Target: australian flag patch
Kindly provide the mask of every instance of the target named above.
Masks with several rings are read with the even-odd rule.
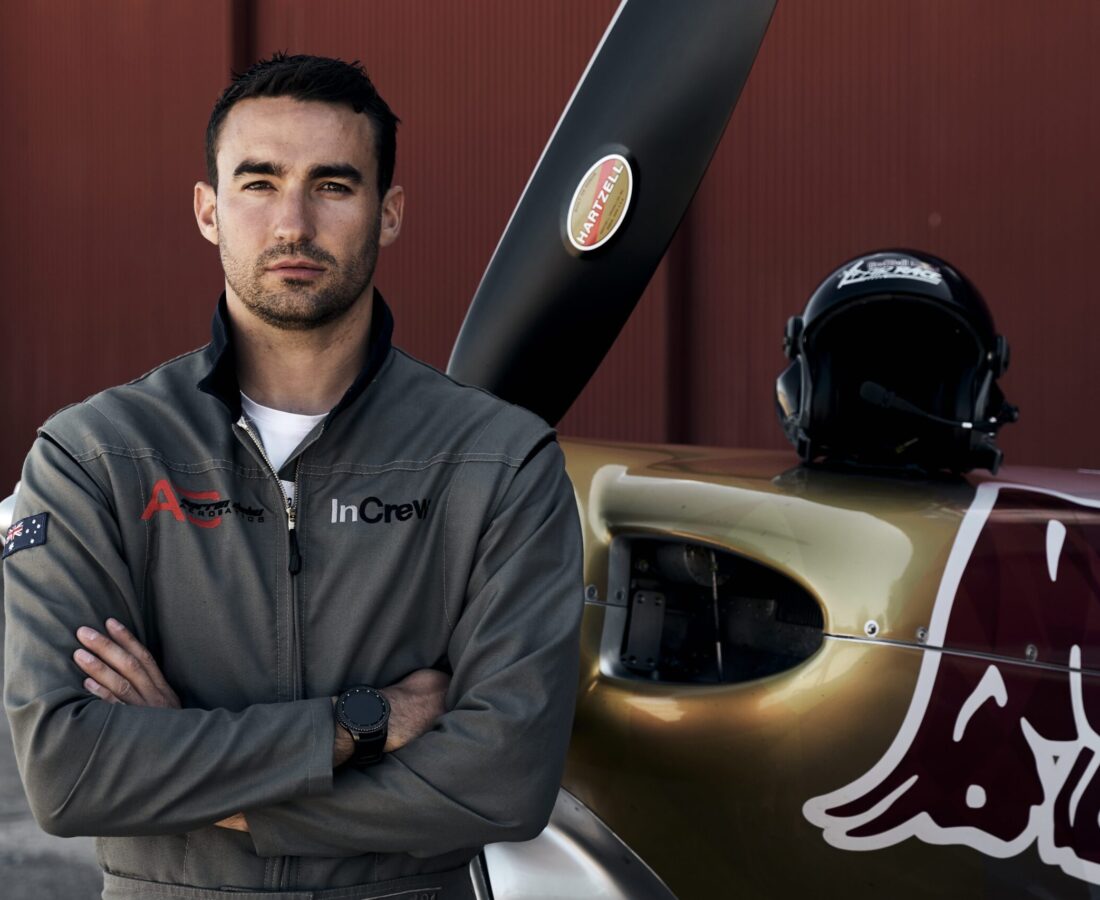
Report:
[[[44,545],[47,539],[48,513],[43,512],[38,514],[26,517],[15,523],[8,529],[5,539],[2,558],[5,559],[16,552],[21,550]]]

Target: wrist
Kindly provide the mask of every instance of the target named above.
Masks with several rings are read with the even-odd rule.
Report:
[[[387,742],[389,715],[389,703],[385,693],[366,685],[357,685],[344,690],[336,700],[333,708],[336,727],[334,746],[334,766],[346,761],[359,768],[376,763],[381,759]]]

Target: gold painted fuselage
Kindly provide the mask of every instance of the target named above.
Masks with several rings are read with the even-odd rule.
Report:
[[[577,714],[563,786],[605,821],[681,897],[1085,897],[1100,884],[1100,833],[1089,752],[1100,749],[1085,712],[1100,663],[1099,545],[1100,475],[1045,470],[1008,470],[997,478],[919,480],[802,468],[790,454],[564,441],[584,527],[587,593]],[[786,671],[731,683],[684,683],[628,674],[608,664],[608,616],[630,605],[630,597],[610,595],[611,542],[621,536],[682,542],[735,554],[773,570],[805,589],[822,608],[822,642],[814,654]],[[1072,590],[1061,612],[1044,602]]]

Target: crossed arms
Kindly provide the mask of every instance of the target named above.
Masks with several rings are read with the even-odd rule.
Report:
[[[85,673],[84,686],[91,693],[107,703],[171,709],[181,709],[178,696],[165,679],[151,652],[117,619],[107,618],[104,634],[86,625],[77,629],[76,636],[83,646],[73,653],[74,662]],[[427,731],[445,711],[445,695],[450,679],[445,673],[430,669],[420,669],[382,690],[390,706],[390,713],[385,752],[393,752]],[[342,765],[353,755],[354,742],[349,732],[337,723],[334,730],[333,770]],[[249,831],[244,813],[238,813],[214,823],[220,827],[241,831]]]
[[[464,608],[449,639],[448,656],[453,672],[446,694],[446,710],[429,729],[367,770],[333,769],[336,735],[329,697],[249,706],[239,711],[113,704],[88,693],[73,662],[75,630],[113,618],[137,625],[144,621],[106,485],[111,479],[49,438],[39,438],[25,466],[17,516],[49,511],[49,544],[13,554],[4,562],[6,604],[5,699],[22,776],[33,811],[41,826],[55,834],[132,835],[178,833],[218,823],[244,812],[257,854],[337,856],[390,851],[429,856],[499,840],[521,840],[534,836],[546,822],[559,784],[576,683],[580,588],[580,541],[575,502],[556,443],[547,443],[516,472],[480,540]]]

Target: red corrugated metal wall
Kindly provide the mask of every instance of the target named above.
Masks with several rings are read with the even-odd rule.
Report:
[[[748,446],[784,446],[771,404],[782,326],[827,271],[850,255],[889,244],[924,248],[952,260],[982,288],[1015,354],[1005,387],[1024,417],[1002,437],[1009,461],[1100,467],[1100,426],[1090,416],[1099,328],[1091,314],[1100,150],[1100,6],[1089,0],[1039,4],[1020,0],[782,1],[731,125],[679,235],[615,348],[561,427],[566,434]],[[499,1],[361,3],[350,0],[116,0],[109,4],[8,0],[0,10],[0,170],[7,174],[0,223],[6,373],[2,405],[7,437],[0,451],[0,493],[13,482],[36,425],[53,410],[203,342],[220,277],[216,254],[192,225],[191,184],[203,175],[202,128],[229,69],[277,49],[361,58],[403,121],[396,178],[410,191],[405,232],[380,263],[378,282],[396,310],[398,343],[436,365],[444,366],[466,305],[536,159],[615,7],[616,0],[534,4]]]

